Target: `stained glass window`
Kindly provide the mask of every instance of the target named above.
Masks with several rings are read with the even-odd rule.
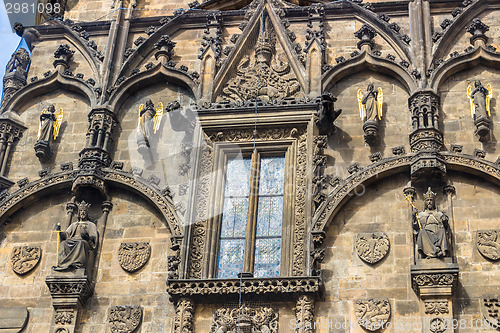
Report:
[[[284,178],[285,157],[261,157],[256,176],[258,180],[258,189],[253,194],[250,188],[251,180],[251,158],[228,160],[226,167],[222,221],[220,231],[220,240],[217,270],[217,278],[236,278],[244,269],[245,248],[250,248],[248,243],[251,238],[246,233],[248,224],[251,223],[248,210],[250,201],[256,202],[256,212],[252,213],[256,216],[255,232],[255,243],[251,246],[254,251],[254,262],[253,273],[255,277],[279,277],[281,256],[281,246],[283,214]]]

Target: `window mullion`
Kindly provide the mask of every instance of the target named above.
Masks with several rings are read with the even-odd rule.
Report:
[[[255,240],[258,196],[259,178],[260,156],[255,148],[252,155],[251,166],[249,201],[247,223],[245,247],[245,253],[243,273],[246,276],[254,275],[253,274],[255,247]]]

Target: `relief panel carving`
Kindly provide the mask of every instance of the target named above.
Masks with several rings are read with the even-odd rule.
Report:
[[[490,296],[485,296],[481,301],[481,311],[484,317],[491,326],[498,328],[500,324],[500,297]]]
[[[144,266],[150,258],[151,250],[149,243],[145,242],[129,242],[127,243],[121,243],[118,252],[118,258],[120,266],[126,271],[130,273],[135,272]]]
[[[379,261],[385,257],[389,251],[390,245],[389,239],[386,233],[364,233],[356,235],[355,245],[358,256],[364,261],[370,264],[373,264]]]
[[[479,252],[486,258],[492,260],[496,260],[500,259],[500,230],[478,230],[476,236],[476,245]]]
[[[391,307],[388,299],[360,299],[355,302],[355,311],[357,322],[364,328],[369,331],[375,331],[383,327],[388,322],[390,315],[391,311]]]
[[[434,301],[425,301],[424,305],[426,314],[433,314],[437,315],[441,314],[445,314],[449,313],[449,308],[448,301],[438,301],[432,300]]]
[[[110,330],[113,333],[131,333],[135,331],[139,326],[142,320],[142,308],[139,306],[114,306],[110,308],[108,319]]]
[[[14,248],[12,252],[11,257],[12,268],[15,273],[22,275],[27,273],[33,270],[41,259],[41,247],[37,246],[19,246]]]
[[[278,333],[278,311],[270,307],[262,307],[254,308],[243,305],[239,308],[221,308],[216,310],[213,316],[213,320],[210,333],[216,333],[223,332],[227,333],[248,332],[253,332]]]

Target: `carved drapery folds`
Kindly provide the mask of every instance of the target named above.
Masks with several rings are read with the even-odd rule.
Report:
[[[191,299],[187,298],[182,298],[177,301],[174,320],[173,323],[173,333],[192,333],[194,330],[195,303]]]
[[[417,153],[411,164],[411,171],[412,179],[416,181],[431,177],[441,179],[445,177],[446,171],[445,163],[442,157],[439,153],[443,148],[443,135],[439,128],[440,97],[431,91],[419,91],[412,95],[408,101],[412,119],[413,132],[410,135],[410,143],[411,151]]]
[[[113,333],[130,333],[134,332],[138,328],[141,323],[142,319],[142,307],[138,306],[112,306],[109,311],[108,321],[110,330]]]
[[[244,55],[236,67],[236,76],[228,80],[222,89],[221,96],[218,97],[217,101],[237,102],[257,99],[264,100],[280,100],[286,98],[294,98],[301,97],[301,87],[295,75],[292,70],[285,52],[277,52],[276,44],[277,40],[276,34],[271,25],[269,15],[263,14],[261,18],[261,33],[258,37],[254,46],[255,52],[252,56],[248,55]]]
[[[42,251],[40,246],[19,246],[14,248],[12,252],[11,257],[12,268],[14,272],[20,275],[26,274],[34,269],[40,260]]]
[[[373,89],[375,84],[371,83],[367,86],[366,93],[359,89],[357,94],[361,120],[363,121],[363,129],[365,142],[371,145],[377,142],[379,129],[379,122],[382,118],[383,109],[383,92],[381,86],[377,90]]]
[[[10,100],[14,93],[26,85],[27,81],[26,82],[28,68],[30,61],[30,57],[29,53],[26,49],[21,47],[17,51],[12,54],[11,58],[8,62],[6,68],[6,73],[3,79],[4,86],[3,91],[3,96],[2,103],[0,109]]]
[[[136,272],[144,266],[148,261],[150,257],[151,251],[151,245],[147,242],[128,242],[124,243],[121,243],[118,252],[118,260],[121,267],[126,271],[130,273]]]
[[[315,302],[313,297],[309,295],[300,295],[297,300],[296,305],[293,310],[295,317],[296,323],[295,328],[296,326],[295,333],[310,333],[314,332],[314,308]]]
[[[238,308],[218,308],[214,313],[210,333],[227,332],[236,332],[240,331],[251,332],[261,332],[278,333],[278,311],[270,307],[250,307],[246,305],[243,305]]]
[[[492,89],[489,83],[485,88],[480,81],[476,80],[473,88],[470,84],[467,89],[467,96],[470,102],[471,114],[476,128],[475,133],[481,142],[489,140],[491,123],[490,101],[492,96]]]
[[[63,118],[63,109],[60,109],[57,113],[55,107],[52,103],[47,109],[43,109],[39,117],[39,128],[36,142],[34,146],[36,156],[38,157],[41,162],[45,162],[49,160],[52,156],[52,151],[50,145],[51,142],[55,141],[58,136],[61,125]]]

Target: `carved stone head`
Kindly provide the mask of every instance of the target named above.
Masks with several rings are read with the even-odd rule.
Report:
[[[436,193],[432,192],[431,187],[429,187],[427,191],[424,195],[425,208],[428,209],[435,209],[435,203]]]
[[[368,87],[367,85],[367,90],[368,92],[372,92],[374,89],[374,85],[373,83],[369,83]]]
[[[88,220],[88,207],[91,205],[82,200],[78,205],[78,215],[79,221],[83,221]]]
[[[51,103],[48,107],[48,112],[53,113],[55,112],[55,106],[52,104]]]

